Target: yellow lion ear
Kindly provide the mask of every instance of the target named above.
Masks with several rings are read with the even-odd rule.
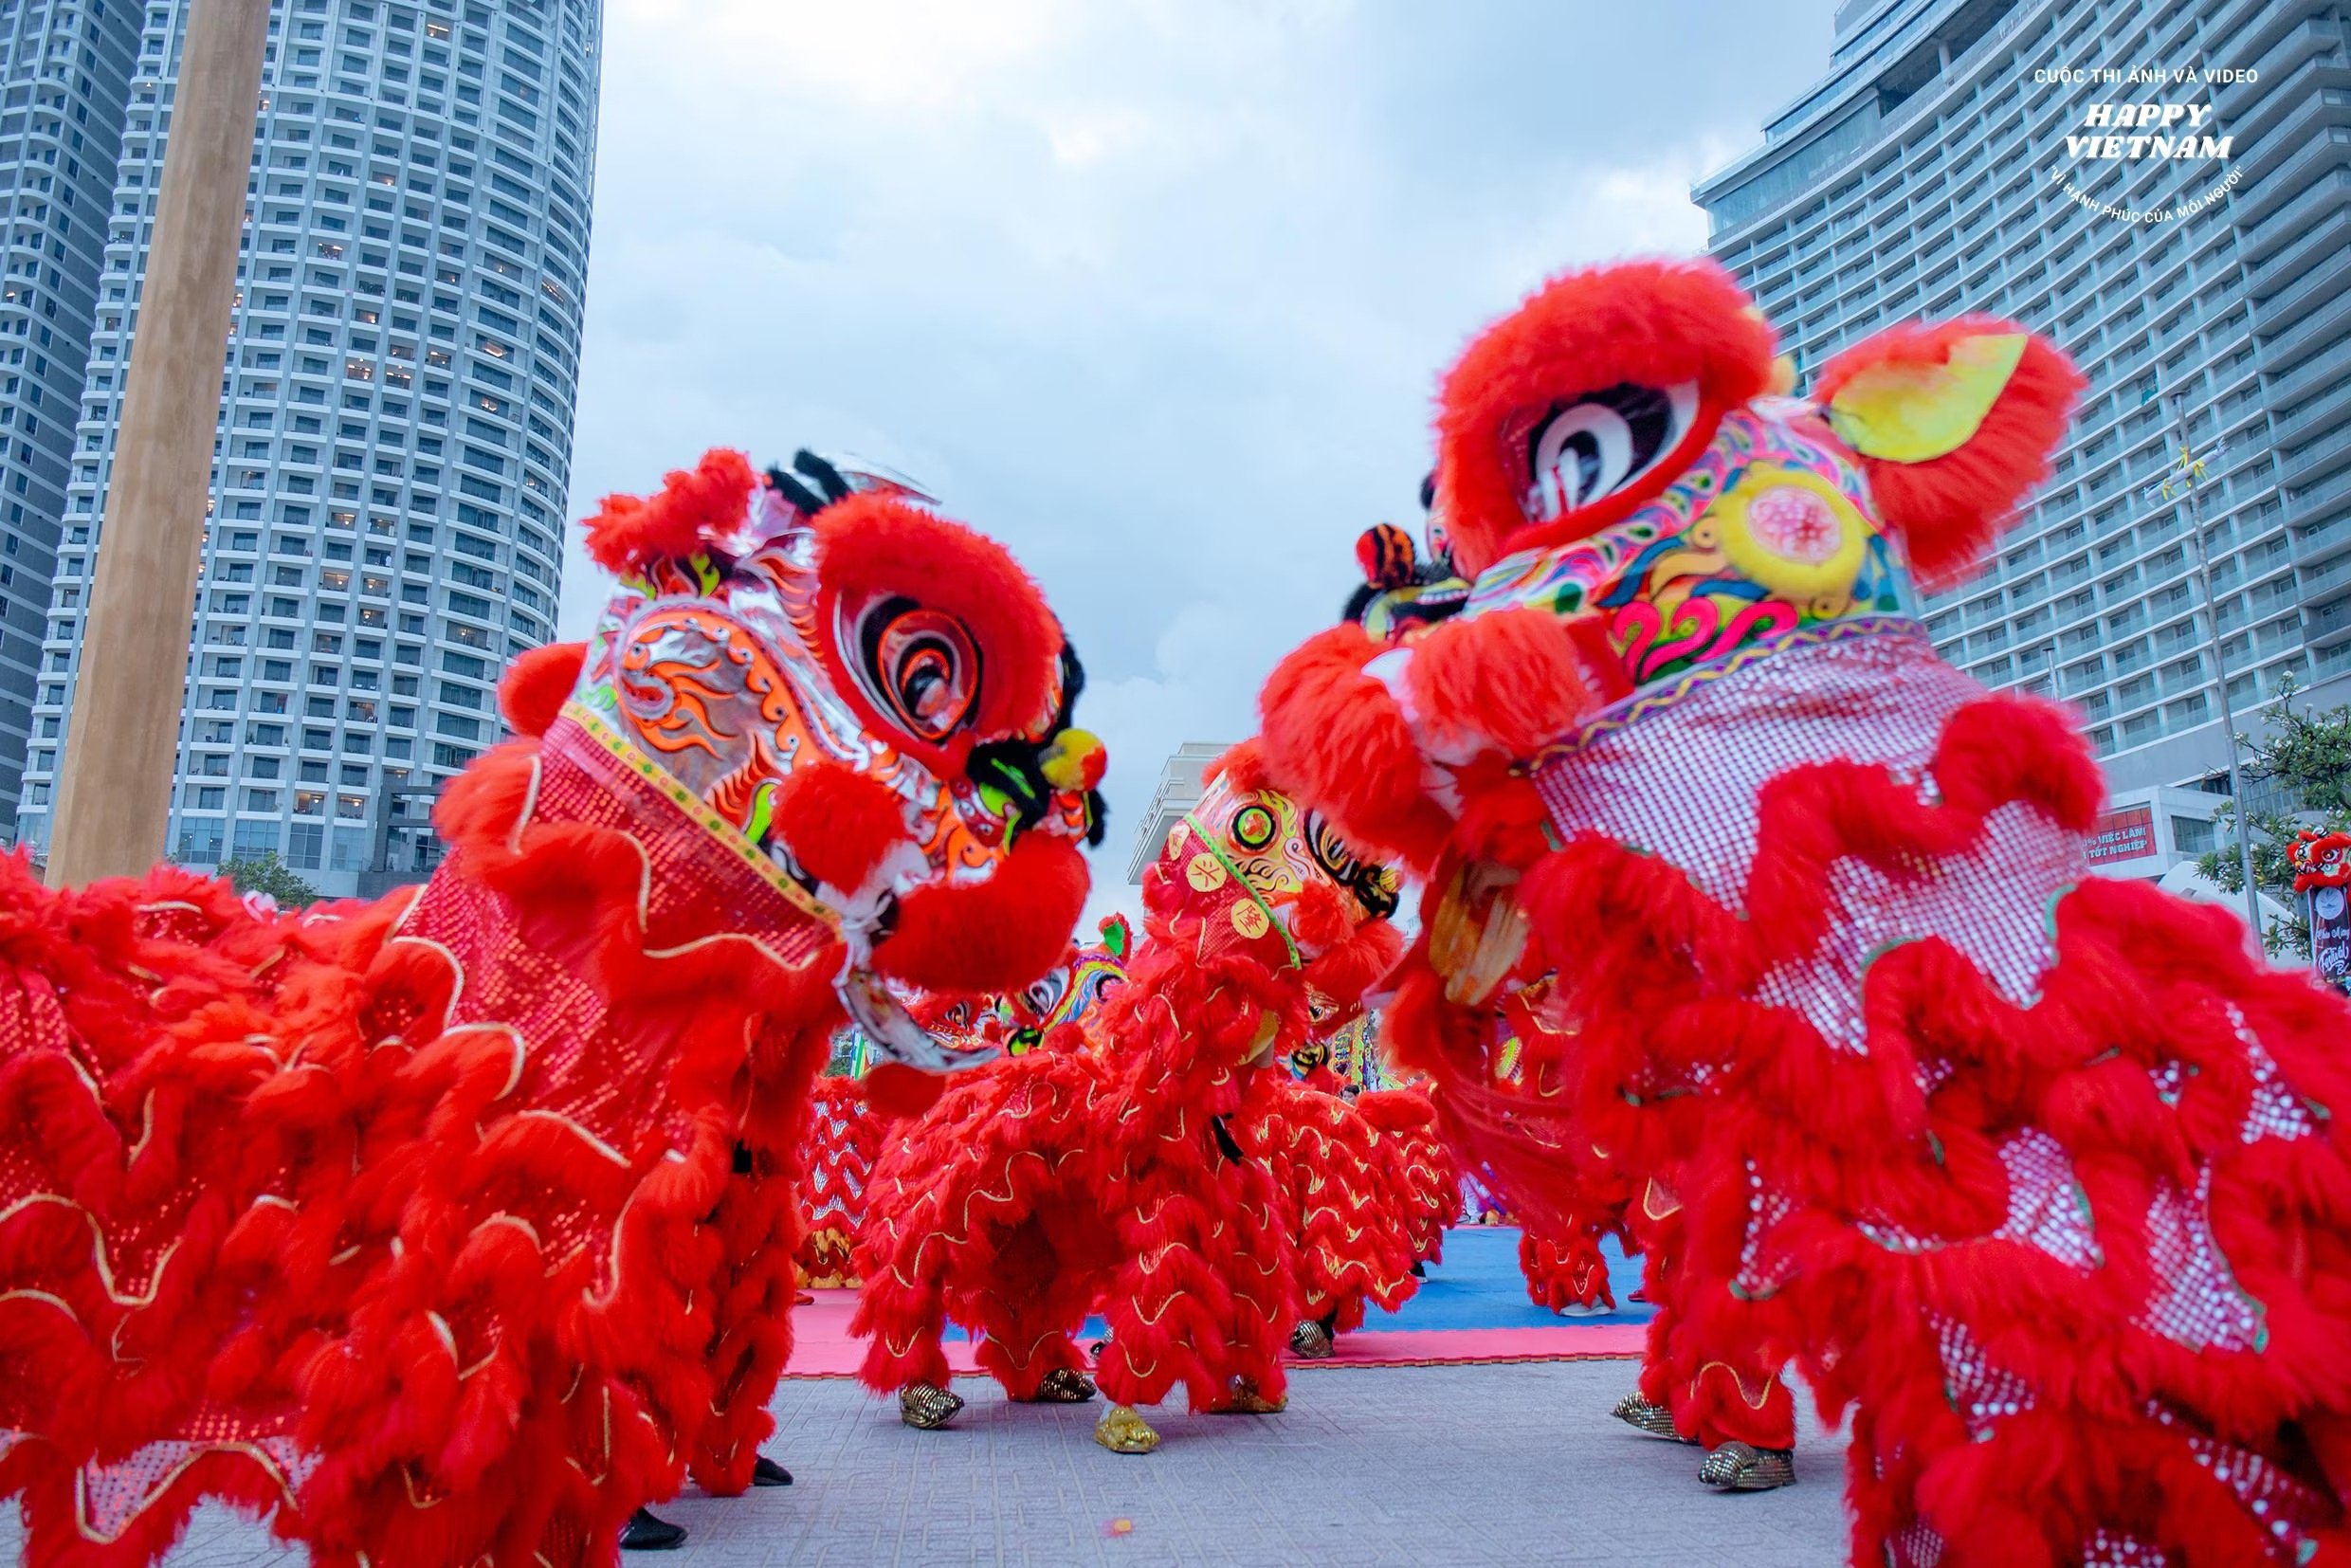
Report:
[[[1860,455],[1887,462],[1919,464],[1947,455],[1971,441],[2014,373],[2029,338],[2021,333],[1969,337],[1953,345],[1941,365],[1884,361],[1858,371],[1831,399],[1827,416],[1834,432]]]

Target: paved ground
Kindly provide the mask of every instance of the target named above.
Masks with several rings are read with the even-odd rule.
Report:
[[[643,1568],[762,1568],[766,1565],[923,1563],[1175,1565],[1547,1564],[1740,1564],[1741,1568],[1805,1568],[1842,1560],[1841,1444],[1807,1423],[1799,1451],[1800,1485],[1782,1493],[1721,1497],[1695,1483],[1697,1450],[1641,1437],[1604,1414],[1634,1382],[1632,1360],[1300,1372],[1285,1415],[1165,1418],[1161,1450],[1142,1459],[1111,1455],[1089,1441],[1097,1407],[1011,1407],[975,1379],[957,1384],[970,1403],[955,1431],[921,1434],[900,1427],[894,1411],[844,1380],[787,1380],[775,1401],[781,1431],[769,1449],[799,1474],[800,1485],[721,1502],[688,1494],[662,1510],[696,1532],[682,1553],[630,1558]],[[170,1568],[297,1568],[301,1554],[273,1548],[261,1527],[209,1510],[168,1561]],[[0,1562],[22,1559],[14,1519],[0,1524]]]

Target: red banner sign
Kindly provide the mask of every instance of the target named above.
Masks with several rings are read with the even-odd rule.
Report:
[[[2131,860],[2154,854],[2158,851],[2153,830],[2153,812],[2151,807],[2140,806],[2103,813],[2097,820],[2087,852],[2088,861],[2093,865]]]

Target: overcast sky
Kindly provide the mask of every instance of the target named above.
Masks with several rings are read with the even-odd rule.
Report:
[[[1624,4],[1161,0],[607,0],[601,130],[572,517],[611,489],[643,490],[713,444],[744,447],[762,464],[803,445],[875,457],[920,481],[953,514],[1005,541],[1041,582],[1085,660],[1091,683],[1078,717],[1110,746],[1111,839],[1096,859],[1097,911],[1134,902],[1122,880],[1136,821],[1175,745],[1247,734],[1259,680],[1283,652],[1333,619],[1353,579],[1352,540],[1377,520],[1416,525],[1433,379],[1468,335],[1561,265],[1624,254],[1699,251],[1705,234],[1688,185],[1759,142],[1760,124],[1825,70],[1831,0]],[[573,542],[563,628],[579,635],[606,589]]]

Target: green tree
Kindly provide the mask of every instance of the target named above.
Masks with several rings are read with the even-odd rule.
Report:
[[[2255,885],[2291,912],[2288,921],[2272,926],[2264,939],[2271,955],[2309,955],[2309,931],[2302,898],[2293,891],[2288,849],[2300,830],[2351,831],[2351,704],[2322,711],[2294,704],[2300,693],[2289,680],[2263,712],[2269,726],[2260,738],[2236,738],[2249,754],[2242,767],[2249,779],[2276,783],[2288,803],[2285,810],[2251,812],[2251,855]],[[2242,891],[2243,878],[2237,848],[2236,803],[2232,801],[2215,813],[2216,847],[2199,859],[2202,873],[2231,892]]]
[[[271,897],[281,908],[291,909],[307,905],[319,899],[319,892],[282,861],[276,851],[266,850],[251,855],[232,858],[220,864],[219,874],[228,877],[240,893],[261,893]]]

